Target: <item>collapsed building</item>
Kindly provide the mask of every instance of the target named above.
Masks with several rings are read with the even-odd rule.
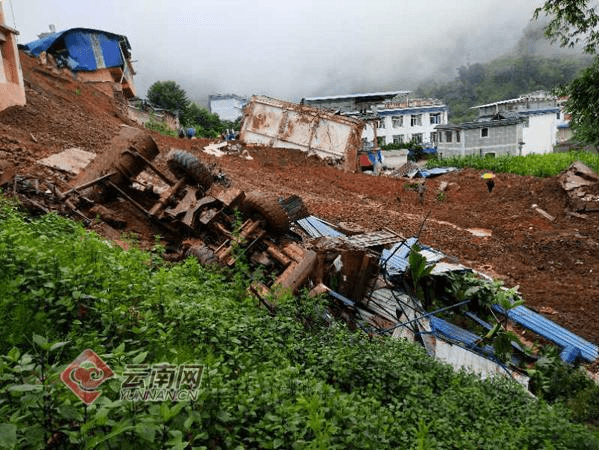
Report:
[[[300,150],[309,154],[314,154],[323,159],[331,160],[347,171],[356,171],[359,163],[358,155],[362,148],[361,136],[366,123],[358,119],[339,115],[328,111],[262,96],[253,96],[245,107],[239,138],[243,144],[267,146]]]
[[[133,81],[134,71],[131,58],[131,46],[126,36],[116,34],[100,30],[84,28],[74,28],[52,33],[40,39],[20,46],[26,52],[40,59],[42,63],[69,70],[81,81],[95,84],[96,88],[111,96],[122,94],[127,98],[135,97],[135,87]]]
[[[118,238],[128,222],[152,225],[169,243],[165,258],[175,261],[194,256],[201,264],[234,267],[242,257],[249,267],[250,291],[271,314],[276,314],[277,295],[281,291],[297,294],[302,290],[327,298],[328,310],[326,320],[344,320],[350,328],[370,335],[412,340],[424,346],[429,354],[459,368],[475,372],[484,377],[500,375],[511,377],[526,386],[528,378],[524,369],[534,363],[536,357],[523,343],[510,342],[508,357],[500,353],[492,338],[499,323],[515,331],[524,330],[552,343],[560,349],[560,358],[569,363],[594,363],[599,356],[598,347],[517,302],[517,293],[508,292],[513,307],[498,303],[485,310],[480,304],[449,289],[456,274],[473,274],[485,284],[493,281],[433,248],[420,244],[417,237],[405,237],[386,229],[375,231],[362,230],[348,224],[336,225],[309,214],[300,197],[277,198],[266,192],[242,191],[229,181],[220,179],[193,154],[174,149],[164,156],[168,172],[158,167],[159,150],[150,134],[135,128],[123,127],[100,157],[92,158],[70,181],[66,190],[44,180],[28,180],[18,176],[3,182],[11,187],[27,208],[40,212],[57,211],[77,218],[89,224],[100,220],[102,234]],[[414,268],[419,264],[420,278],[429,294],[418,292]],[[581,177],[582,170],[579,166],[574,173]],[[585,180],[592,176],[584,173]]]

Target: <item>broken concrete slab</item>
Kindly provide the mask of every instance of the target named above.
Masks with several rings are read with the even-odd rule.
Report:
[[[67,172],[76,176],[84,168],[95,158],[96,154],[91,152],[86,151],[79,148],[69,148],[60,153],[52,155],[39,161],[39,163],[47,167]]]
[[[578,212],[590,212],[599,211],[599,175],[586,165],[579,161],[575,161],[563,172],[558,176],[558,181],[569,197],[569,203],[571,208]]]
[[[204,147],[203,150],[206,153],[216,157],[221,157],[228,154],[224,150],[229,144],[225,141],[226,142],[214,143]]]

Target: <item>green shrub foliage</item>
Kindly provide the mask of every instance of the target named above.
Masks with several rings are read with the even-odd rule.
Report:
[[[34,220],[22,216],[3,202],[0,215],[0,448],[311,448],[334,449],[363,448],[455,448],[466,449],[598,448],[599,440],[589,429],[568,421],[568,411],[558,403],[550,407],[527,394],[520,386],[508,380],[483,381],[431,359],[422,348],[405,341],[353,333],[341,324],[322,321],[323,299],[281,297],[273,315],[246,295],[239,283],[248,283],[245,277],[228,277],[200,266],[194,259],[173,266],[161,262],[159,247],[148,253],[135,249],[125,251],[63,218],[50,214]],[[196,363],[205,366],[199,400],[181,402],[134,402],[118,399],[125,364],[142,363]],[[88,408],[58,380],[61,372],[87,347],[100,354],[117,376],[101,385],[102,396]]]

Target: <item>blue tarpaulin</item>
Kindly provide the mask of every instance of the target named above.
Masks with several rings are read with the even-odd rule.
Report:
[[[104,68],[121,67],[125,64],[123,52],[128,54],[130,47],[127,37],[103,31],[83,28],[75,28],[51,34],[44,38],[20,46],[27,52],[39,57],[43,51],[53,55],[59,65],[63,65],[74,71],[93,71]]]

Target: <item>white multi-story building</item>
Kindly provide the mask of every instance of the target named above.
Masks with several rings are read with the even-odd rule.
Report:
[[[307,98],[302,99],[302,104],[333,110],[341,114],[360,118],[366,121],[367,125],[363,134],[363,139],[372,146],[376,135],[378,145],[383,145],[395,143],[407,143],[411,141],[421,144],[435,144],[435,126],[442,124],[446,124],[448,119],[448,107],[439,100],[433,99],[414,99],[408,98],[410,91],[392,91],[390,92],[380,92]]]
[[[413,142],[419,144],[435,145],[437,134],[435,130],[436,126],[448,123],[448,107],[439,100],[433,99],[407,99],[397,102],[385,102],[376,109],[377,118],[371,121],[372,126],[366,128],[364,136],[368,142],[373,142],[375,133],[374,127],[376,127],[376,134],[379,146],[388,144]]]
[[[500,116],[504,118],[513,118],[517,117],[527,119],[523,122],[522,139],[520,147],[520,154],[525,155],[533,153],[551,153],[558,139],[558,129],[567,128],[569,121],[565,119],[562,109],[558,103],[558,98],[542,91],[538,91],[516,98],[474,107],[479,110],[479,121],[490,120]]]

